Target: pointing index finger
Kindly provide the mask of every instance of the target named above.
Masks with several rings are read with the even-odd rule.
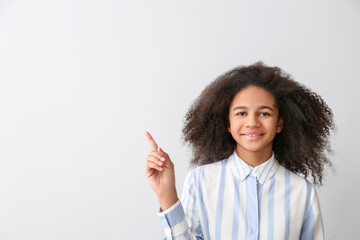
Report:
[[[152,150],[157,151],[158,147],[158,146],[153,138],[150,133],[146,131],[145,134],[150,146],[152,149]]]

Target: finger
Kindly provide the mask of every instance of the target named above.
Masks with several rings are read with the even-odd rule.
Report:
[[[151,177],[155,174],[160,172],[154,168],[150,168],[150,169],[147,168],[145,172],[145,173],[148,179],[149,178]]]
[[[150,155],[147,157],[147,161],[150,161],[155,163],[159,165],[160,166],[164,164],[162,160],[161,162],[157,157]]]
[[[162,161],[165,161],[167,156],[167,155],[157,152],[153,151],[152,151],[148,154],[155,157]]]
[[[165,153],[161,147],[158,147],[158,153],[159,153],[166,156],[167,158],[168,156],[168,154],[166,152]]]
[[[149,169],[151,170],[146,170],[146,175],[148,178],[154,175],[157,171],[156,169]]]
[[[164,155],[164,158],[167,160],[163,162],[165,163],[164,167],[167,168],[172,168],[173,164],[171,160],[170,159],[169,155],[165,152],[163,151],[161,147],[158,148],[159,153]]]
[[[146,167],[147,172],[151,171],[151,169],[156,169],[158,171],[162,171],[163,169],[163,167],[159,166],[155,163],[150,161],[148,161]]]
[[[149,132],[146,131],[145,134],[150,146],[152,149],[152,150],[157,151],[158,147],[155,141]]]

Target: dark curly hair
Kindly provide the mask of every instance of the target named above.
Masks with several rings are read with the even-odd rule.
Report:
[[[222,75],[205,88],[201,94],[194,102],[185,116],[185,125],[183,129],[184,140],[191,146],[193,153],[192,165],[202,165],[219,161],[229,157],[234,151],[236,147],[236,142],[228,131],[229,123],[229,107],[235,95],[243,89],[249,86],[258,86],[268,91],[274,96],[279,109],[279,116],[283,118],[283,130],[276,135],[273,141],[273,148],[274,154],[279,163],[291,171],[306,176],[311,175],[315,184],[322,184],[324,164],[331,165],[326,153],[331,152],[329,138],[331,132],[334,128],[333,115],[331,110],[321,97],[308,88],[293,80],[292,77],[277,67],[269,67],[258,61],[254,65],[237,67]]]

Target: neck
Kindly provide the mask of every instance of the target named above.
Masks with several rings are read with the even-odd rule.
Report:
[[[268,160],[272,155],[272,149],[271,147],[270,151],[252,152],[242,150],[237,147],[236,152],[239,157],[245,162],[249,165],[253,167],[260,165]]]

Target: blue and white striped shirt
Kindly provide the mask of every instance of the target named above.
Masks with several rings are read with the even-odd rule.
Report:
[[[273,156],[266,162],[253,168],[247,164],[234,152],[228,159],[195,168],[188,173],[185,182],[181,200],[165,211],[158,213],[165,230],[166,239],[188,240],[202,239],[211,240],[233,240],[244,239],[249,240],[292,239],[317,240],[324,239],[323,226],[318,198],[315,189],[309,181],[281,166]]]

